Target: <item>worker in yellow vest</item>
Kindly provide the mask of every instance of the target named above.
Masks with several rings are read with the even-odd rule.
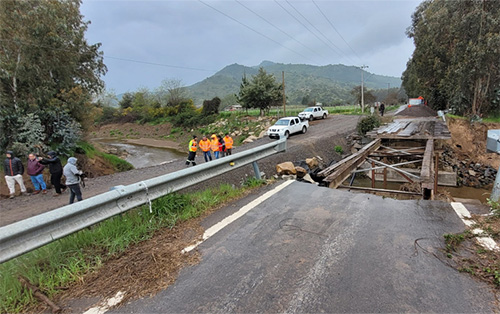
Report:
[[[215,159],[219,159],[219,144],[217,136],[214,133],[211,137],[211,148],[214,154]]]
[[[197,136],[195,135],[193,135],[193,139],[189,142],[188,147],[189,152],[188,157],[186,162],[186,166],[188,166],[192,163],[193,166],[197,165],[196,164],[195,160],[197,148]]]
[[[223,139],[225,143],[226,156],[227,155],[231,155],[232,153],[233,139],[228,135],[230,134],[226,133],[224,138]]]
[[[204,135],[202,139],[199,143],[199,146],[203,152],[204,158],[206,162],[213,160],[210,152],[211,144],[210,139],[209,141],[205,135]]]

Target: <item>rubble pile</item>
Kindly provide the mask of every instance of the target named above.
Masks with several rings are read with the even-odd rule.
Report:
[[[442,153],[441,162],[445,171],[453,171],[457,173],[457,184],[460,186],[466,186],[478,188],[490,185],[494,183],[497,174],[497,170],[487,165],[482,164],[468,158],[461,160],[457,158],[452,150],[447,149]]]

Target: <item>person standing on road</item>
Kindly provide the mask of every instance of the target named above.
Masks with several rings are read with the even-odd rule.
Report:
[[[214,133],[211,137],[211,148],[214,154],[214,158],[217,159],[219,159],[219,143],[216,135]]]
[[[51,183],[55,187],[56,193],[52,196],[57,197],[67,189],[66,185],[61,183],[62,173],[63,175],[63,170],[61,162],[55,151],[50,151],[46,154],[50,157],[46,158],[39,157],[40,164],[49,165],[49,171],[51,175]]]
[[[80,176],[84,173],[76,167],[77,160],[78,159],[74,157],[70,157],[67,164],[63,167],[63,173],[66,178],[66,182],[67,186],[70,190],[70,195],[69,204],[74,203],[75,195],[79,202],[83,199],[80,187]]]
[[[223,139],[225,144],[226,154],[227,155],[231,155],[232,153],[233,139],[228,135],[230,134],[226,133],[224,139]]]
[[[202,139],[199,143],[200,148],[202,149],[205,161],[206,162],[213,160],[210,152],[211,144],[210,139],[209,141],[205,135],[204,135]]]
[[[224,142],[222,137],[220,136],[218,136],[219,150],[220,157],[224,157],[225,155],[225,142]]]
[[[186,162],[186,166],[189,166],[191,162],[194,167],[196,164],[195,160],[197,147],[197,136],[195,135],[193,135],[193,139],[190,141],[188,146],[189,152],[188,157]]]
[[[381,117],[382,116],[384,115],[385,107],[384,103],[381,103],[379,109]]]
[[[36,195],[40,193],[45,194],[47,193],[46,188],[46,184],[43,178],[43,170],[46,168],[39,162],[34,153],[30,153],[28,156],[27,169],[27,174],[30,175],[31,180],[35,189],[36,190],[32,193]]]
[[[17,182],[21,190],[21,194],[26,194],[26,188],[24,184],[22,175],[24,172],[24,168],[20,159],[14,156],[13,151],[6,151],[6,158],[4,162],[4,168],[5,178],[9,191],[11,199],[15,197],[15,183]]]

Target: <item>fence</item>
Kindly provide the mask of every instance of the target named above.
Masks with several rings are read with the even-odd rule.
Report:
[[[243,166],[253,164],[256,175],[260,179],[260,172],[258,168],[257,161],[261,159],[286,150],[286,139],[283,138],[275,142],[264,145],[213,161],[129,185],[120,187],[116,189],[73,204],[62,207],[0,228],[0,263],[4,262],[61,238],[143,204],[151,204],[151,200],[196,184]]]

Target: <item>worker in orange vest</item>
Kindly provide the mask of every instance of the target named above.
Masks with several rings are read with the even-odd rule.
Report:
[[[224,140],[226,152],[226,155],[231,155],[232,153],[233,140],[229,135],[227,132],[226,134],[223,140]]]
[[[219,143],[216,135],[214,133],[211,137],[211,148],[214,154],[215,159],[219,159]]]
[[[211,144],[210,139],[209,141],[205,135],[204,135],[202,139],[199,143],[199,146],[203,152],[204,158],[206,162],[213,160],[210,152]]]
[[[197,147],[197,136],[195,135],[193,135],[193,139],[189,142],[188,147],[189,152],[188,157],[186,162],[186,166],[189,166],[191,162],[194,167],[196,164],[195,159]]]

